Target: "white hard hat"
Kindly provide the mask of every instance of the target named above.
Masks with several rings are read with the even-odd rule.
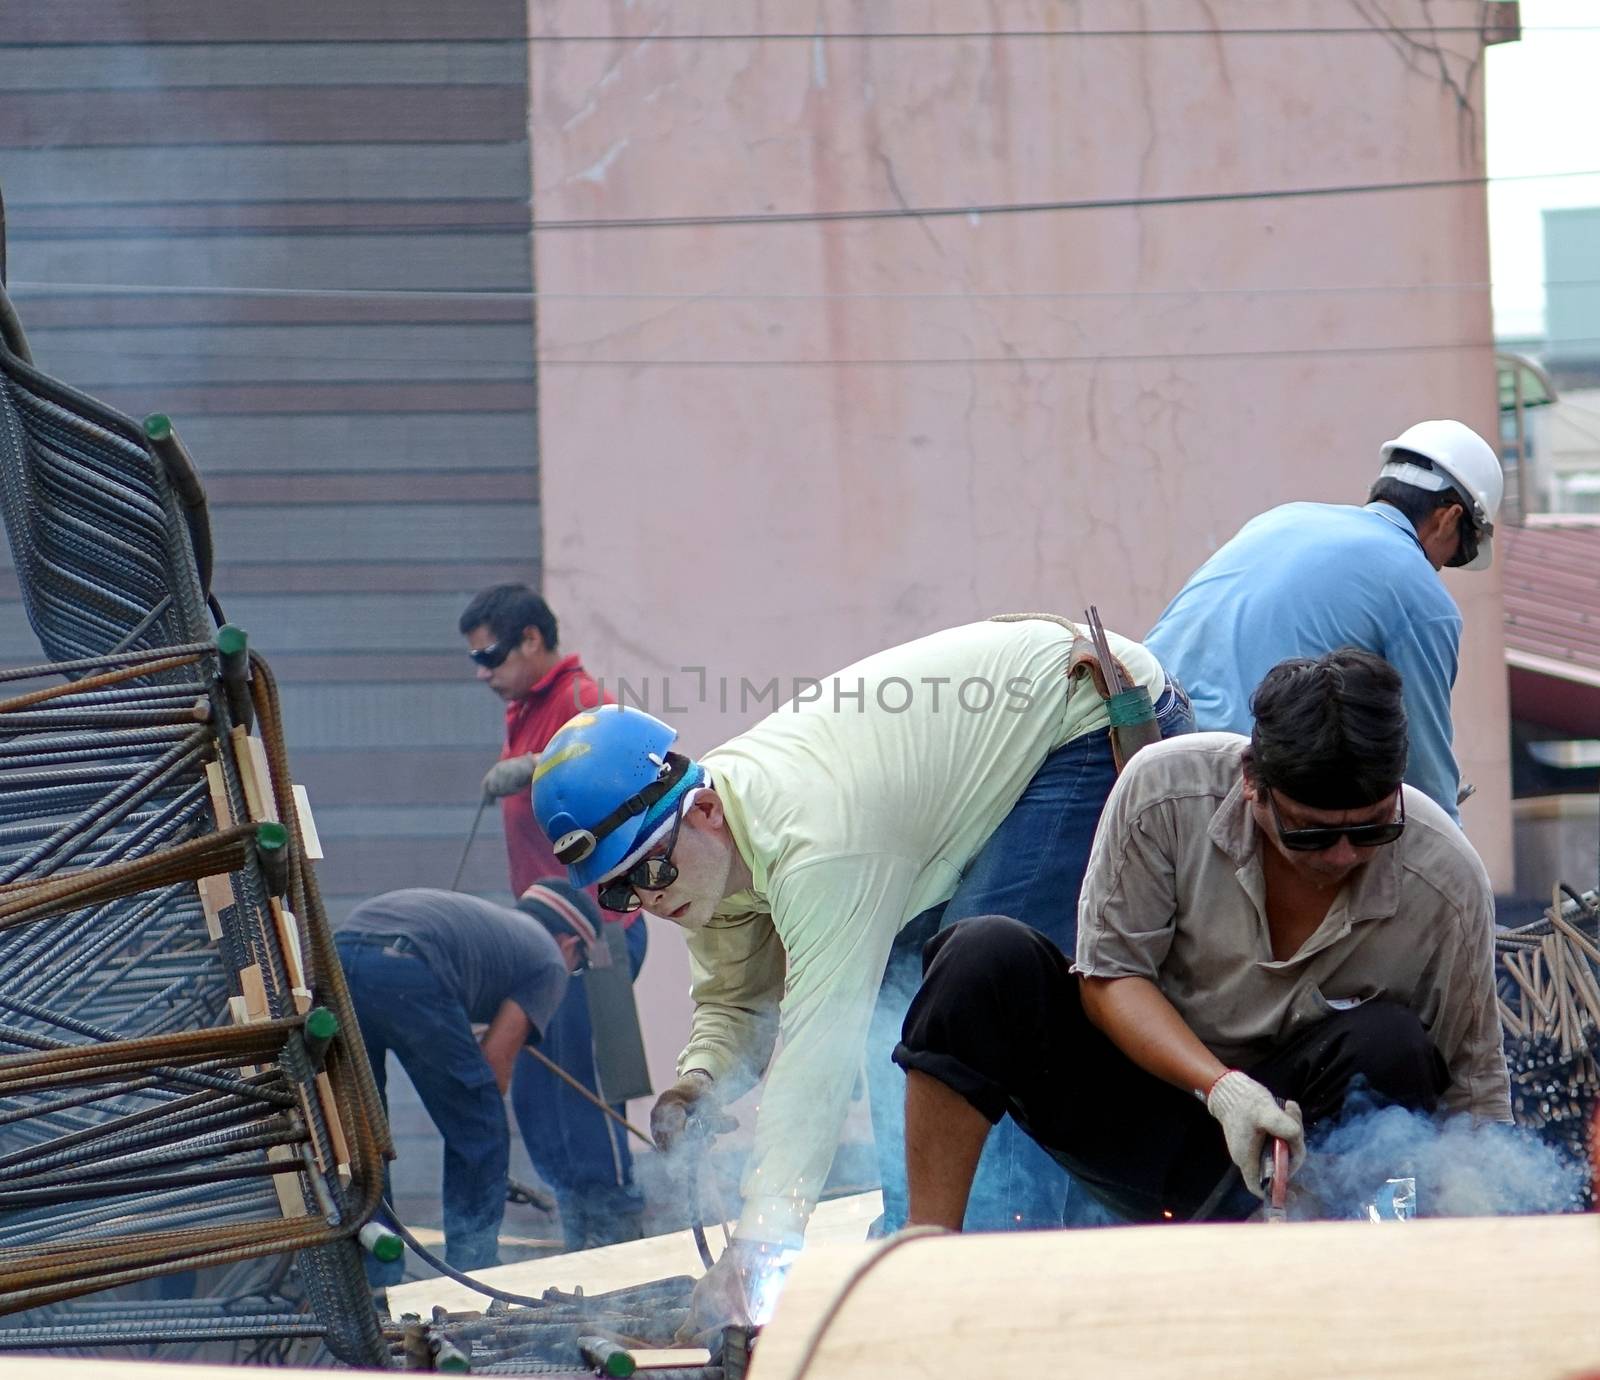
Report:
[[[1433,493],[1452,487],[1461,498],[1476,532],[1478,547],[1476,555],[1463,568],[1475,570],[1488,568],[1491,563],[1494,522],[1504,494],[1504,475],[1497,453],[1481,436],[1460,421],[1443,419],[1418,422],[1382,446],[1380,478],[1388,477]],[[1390,456],[1398,449],[1428,458],[1435,468],[1429,469]]]

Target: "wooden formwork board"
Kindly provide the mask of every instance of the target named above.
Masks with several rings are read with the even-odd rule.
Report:
[[[1137,1380],[1320,1380],[1337,1376],[1413,1380],[1573,1380],[1600,1372],[1600,1313],[1594,1290],[1600,1275],[1600,1218],[1592,1216],[1357,1223],[1161,1226],[907,1239],[872,1261],[879,1244],[823,1247],[802,1253],[756,1350],[750,1380],[895,1380],[933,1376],[1075,1375]]]

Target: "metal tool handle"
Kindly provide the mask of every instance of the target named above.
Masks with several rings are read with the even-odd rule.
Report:
[[[1281,1137],[1274,1137],[1271,1150],[1272,1162],[1270,1197],[1270,1206],[1277,1212],[1285,1211],[1289,1174],[1290,1152],[1288,1142]]]

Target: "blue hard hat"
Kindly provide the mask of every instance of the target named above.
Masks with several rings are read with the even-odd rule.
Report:
[[[678,735],[675,729],[639,709],[617,705],[606,705],[574,715],[548,742],[536,766],[532,790],[534,814],[575,886],[586,887],[608,876],[635,848],[649,811],[680,779],[689,763],[668,751]]]

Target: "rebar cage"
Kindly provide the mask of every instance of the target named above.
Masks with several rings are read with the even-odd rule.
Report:
[[[144,1340],[321,1335],[340,1360],[382,1367],[388,1357],[353,1236],[379,1204],[388,1134],[301,834],[272,673],[210,597],[211,547],[203,490],[170,422],[153,416],[143,426],[33,368],[21,327],[0,283],[0,504],[23,602],[48,663],[0,672],[0,962],[0,1316],[0,1346],[91,1345],[137,1334]],[[233,1296],[167,1302],[70,1299],[197,1268]],[[289,1251],[311,1314],[237,1304],[276,1291]]]

